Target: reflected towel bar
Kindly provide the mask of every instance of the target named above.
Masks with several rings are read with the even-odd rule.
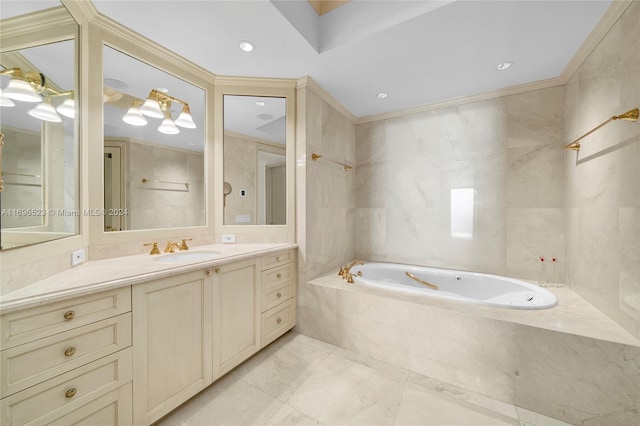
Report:
[[[186,191],[189,191],[189,183],[187,182],[182,182],[164,181],[152,179],[142,178],[142,184],[153,183],[169,184],[176,185],[183,185],[186,187]]]
[[[311,157],[313,161],[317,161],[317,160],[322,158],[323,160],[342,166],[344,169],[344,171],[348,171],[352,169],[352,166],[333,160],[322,157],[322,155],[314,153],[312,153]]]
[[[612,121],[619,120],[633,121],[634,122],[638,120],[639,116],[639,109],[635,108],[623,114],[617,116],[613,116],[604,122],[565,146],[564,149],[571,149],[579,152],[581,146],[579,141]]]

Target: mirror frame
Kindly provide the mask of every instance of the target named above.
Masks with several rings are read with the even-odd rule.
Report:
[[[214,233],[212,214],[214,210],[213,195],[213,174],[211,170],[213,160],[212,123],[213,99],[212,74],[125,27],[100,15],[98,20],[99,26],[89,41],[91,51],[95,55],[90,65],[89,109],[95,119],[90,124],[89,141],[104,141],[104,110],[102,101],[103,75],[103,47],[108,46],[197,87],[205,92],[206,123],[201,123],[204,127],[205,147],[204,155],[205,209],[205,222],[204,226],[137,230],[131,230],[120,232],[104,232],[103,216],[90,216],[90,244],[115,244],[137,242],[150,242],[157,241],[162,245],[164,239],[172,239],[206,235]],[[89,170],[99,170],[99,178],[93,177],[89,183],[89,209],[103,209],[104,173],[103,166],[103,148],[97,150],[95,146],[91,151],[88,164]],[[129,252],[143,253],[142,247],[130,247]]]
[[[215,197],[215,223],[216,243],[222,243],[222,234],[236,234],[237,243],[248,242],[295,242],[296,219],[295,214],[295,174],[296,164],[295,160],[296,106],[296,80],[234,77],[216,77],[214,94],[215,102],[215,181],[214,192],[223,194],[224,174],[224,95],[277,97],[285,98],[286,106],[286,225],[224,225],[224,215],[223,196]]]
[[[4,51],[8,51],[35,47],[52,43],[73,40],[75,53],[75,89],[76,109],[77,115],[74,123],[75,129],[76,186],[77,206],[80,211],[83,207],[84,197],[82,190],[83,165],[82,160],[82,154],[84,150],[82,134],[84,119],[82,112],[82,105],[85,97],[82,79],[81,35],[83,22],[62,1],[59,8],[48,9],[11,18],[9,23],[2,24],[2,45]],[[83,232],[85,228],[83,218],[79,216],[76,233],[66,237],[25,245],[1,251],[3,267],[9,267],[48,257],[54,252],[70,250],[83,246],[85,242]]]

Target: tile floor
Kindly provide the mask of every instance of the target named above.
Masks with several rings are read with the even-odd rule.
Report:
[[[289,332],[224,377],[158,422],[157,425],[236,425],[240,426],[259,425],[362,425],[366,426],[383,425],[438,425],[482,425],[561,426],[565,423],[378,361],[299,334]]]

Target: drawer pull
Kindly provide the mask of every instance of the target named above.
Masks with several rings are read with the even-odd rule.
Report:
[[[64,313],[64,319],[66,320],[70,320],[74,318],[75,316],[75,312],[71,310]]]
[[[72,398],[76,395],[77,391],[76,388],[69,388],[65,393],[65,397],[68,398]]]
[[[216,273],[217,274],[221,273],[221,268],[217,267],[214,269],[215,274]]]
[[[276,259],[277,262],[281,261],[281,256],[277,256]]]
[[[207,276],[212,276],[212,272],[211,270],[207,270],[206,273]]]
[[[282,295],[279,291],[277,294],[278,299],[279,298],[283,297],[282,296]]]
[[[281,318],[277,318],[277,322],[279,325],[282,321],[282,319]]]
[[[64,352],[64,353],[66,357],[70,357],[74,355],[76,352],[76,348],[74,347],[68,347]]]
[[[283,278],[282,277],[282,274],[280,273],[279,273],[275,276],[279,279]]]

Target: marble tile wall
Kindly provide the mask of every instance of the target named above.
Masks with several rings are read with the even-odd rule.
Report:
[[[153,146],[129,141],[129,162],[128,166],[129,186],[129,226],[131,230],[142,229],[150,229],[169,228],[177,226],[196,226],[205,224],[204,169],[204,161],[202,153],[167,149],[160,146]],[[189,182],[189,190],[182,186],[176,185],[157,184],[156,187],[161,189],[153,189],[140,183],[143,178],[174,182]]]
[[[578,293],[636,336],[640,336],[640,166],[640,122],[619,121],[610,124],[584,139],[578,156],[572,151],[565,152],[564,165],[566,180],[565,206],[566,210],[565,222],[568,263],[567,283]],[[637,45],[640,38],[640,3],[633,2],[630,6],[572,77],[566,86],[565,131],[567,140],[573,140],[610,117],[640,106],[640,80],[637,75],[640,68],[640,50]]]
[[[311,161],[311,153],[317,153],[326,158],[355,165],[355,125],[312,90],[306,87],[298,89],[297,108],[298,126],[296,153],[297,241],[299,245],[299,278],[297,331],[327,341],[333,341],[331,325],[324,322],[327,306],[316,303],[320,300],[306,282],[332,270],[338,271],[340,265],[355,259],[354,236],[356,227],[355,202],[355,168],[347,172],[340,166],[323,161]]]
[[[564,274],[563,143],[564,87],[559,86],[359,125],[357,129],[356,218],[356,254],[359,258],[453,268],[500,274],[537,281],[540,274],[539,256],[558,257],[557,275],[560,282]],[[474,188],[473,238],[456,238],[450,233],[451,209],[451,189]]]
[[[224,210],[224,224],[236,225],[236,215],[248,215],[250,219],[249,225],[255,225],[257,216],[256,189],[256,185],[257,179],[256,174],[257,154],[255,142],[242,138],[238,135],[233,135],[225,134],[224,155],[224,179],[232,185],[232,192],[226,196]],[[240,189],[246,190],[248,195],[244,197],[239,196]]]

